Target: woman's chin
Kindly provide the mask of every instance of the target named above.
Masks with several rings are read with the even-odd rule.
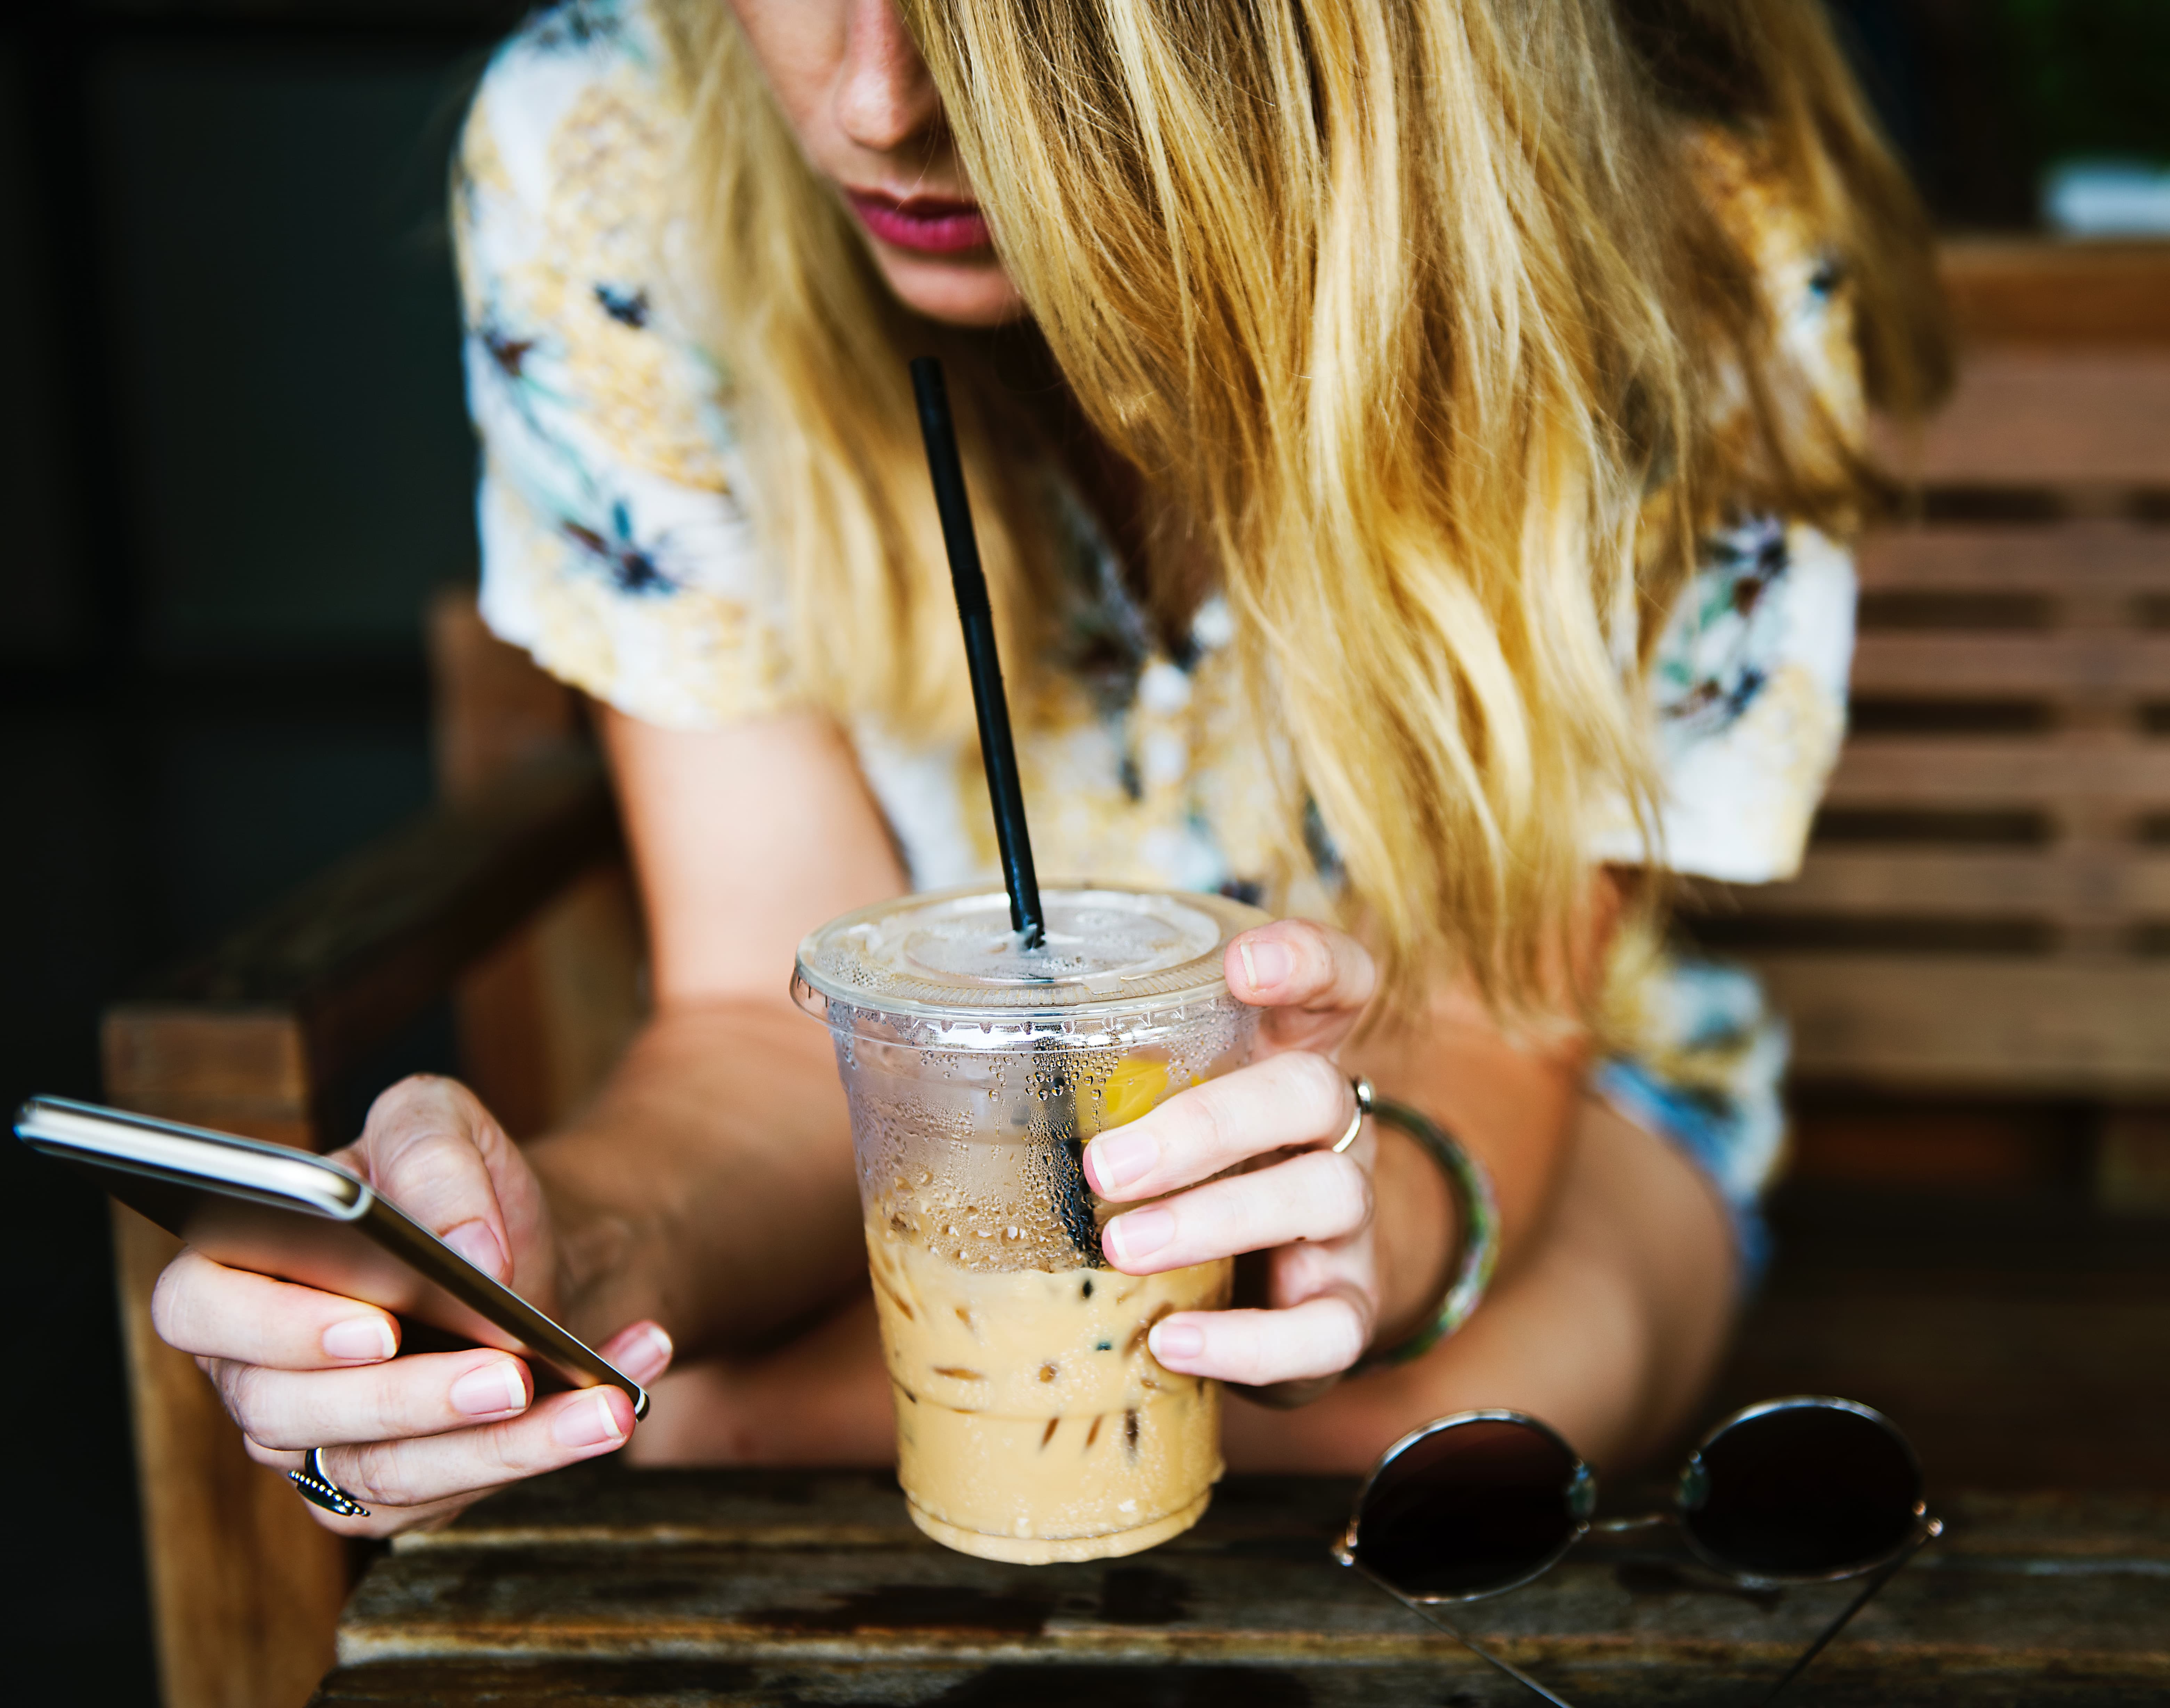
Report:
[[[991,252],[982,251],[966,255],[929,255],[916,254],[877,241],[873,245],[879,268],[895,295],[907,308],[929,319],[959,327],[992,327],[1018,319],[1026,314],[1024,302]]]

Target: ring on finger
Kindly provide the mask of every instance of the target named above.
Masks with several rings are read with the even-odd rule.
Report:
[[[1371,1112],[1374,1098],[1373,1088],[1368,1079],[1360,1076],[1351,1077],[1350,1085],[1355,1101],[1355,1111],[1345,1130],[1330,1148],[1333,1154],[1340,1154],[1345,1151],[1357,1137],[1364,1121]]]
[[[321,1448],[313,1448],[306,1453],[303,1467],[286,1473],[303,1498],[322,1509],[341,1517],[369,1516],[371,1512],[332,1480],[323,1467]]]

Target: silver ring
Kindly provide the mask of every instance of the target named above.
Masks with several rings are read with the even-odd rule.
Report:
[[[1352,1076],[1350,1084],[1355,1103],[1355,1113],[1345,1131],[1331,1147],[1332,1154],[1342,1154],[1355,1141],[1366,1117],[1371,1113],[1374,1099],[1373,1087],[1368,1080],[1361,1076]]]
[[[307,1450],[303,1468],[286,1473],[303,1498],[318,1508],[340,1517],[369,1516],[371,1511],[330,1479],[323,1465],[321,1447]]]

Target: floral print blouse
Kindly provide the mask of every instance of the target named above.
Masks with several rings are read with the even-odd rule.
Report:
[[[745,483],[718,370],[672,308],[669,282],[687,233],[670,190],[677,137],[659,35],[642,0],[572,0],[536,13],[495,55],[465,123],[454,189],[469,403],[481,440],[482,613],[491,627],[562,679],[634,717],[676,729],[713,729],[799,704],[778,587],[740,507]],[[1052,482],[1050,521],[1069,559],[1071,652],[1017,678],[1019,750],[1040,869],[1255,896],[1270,863],[1277,798],[1237,677],[1228,608],[1209,600],[1176,647],[1163,646],[1127,595],[1114,554],[1084,506]],[[1663,857],[1676,871],[1744,883],[1791,875],[1842,732],[1854,591],[1849,555],[1811,528],[1775,517],[1746,520],[1711,540],[1656,649],[1649,680],[1663,755]],[[1746,1262],[1757,1261],[1753,1204],[1782,1151],[1785,1032],[1746,972],[1660,952],[1623,969],[1628,1047],[1596,1069],[1592,1085],[1636,1120],[1686,1146],[1738,1211]],[[976,748],[863,725],[850,731],[861,767],[922,889],[990,877],[998,869]],[[1719,210],[1756,259],[1788,347],[1842,420],[1860,414],[1847,307],[1800,223],[1731,150],[1712,145],[1708,174]],[[1631,863],[1648,857],[1627,823],[1600,830],[1593,852]]]

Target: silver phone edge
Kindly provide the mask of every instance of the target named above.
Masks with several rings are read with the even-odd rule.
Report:
[[[238,1135],[69,1099],[33,1096],[18,1108],[13,1125],[18,1139],[42,1155],[95,1169],[109,1168],[199,1190],[218,1191],[353,1225],[452,1297],[515,1338],[577,1386],[614,1385],[629,1396],[637,1422],[646,1418],[650,1403],[647,1391],[521,1295],[489,1277],[348,1171],[310,1153]],[[136,1158],[94,1142],[100,1132],[156,1144],[179,1140],[261,1159],[275,1166],[262,1181],[248,1184],[148,1158]],[[309,1176],[335,1177],[344,1188],[336,1203],[329,1196],[276,1183],[276,1174],[291,1174],[295,1163],[307,1164]]]

